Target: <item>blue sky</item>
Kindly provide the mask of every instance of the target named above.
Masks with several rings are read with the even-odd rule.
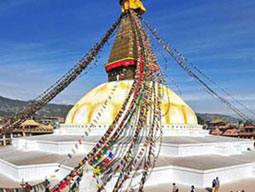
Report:
[[[46,0],[42,1],[28,0],[1,0],[0,6],[0,95],[8,98],[27,100],[33,99],[48,87],[70,68],[96,43],[120,14],[120,7],[117,0],[100,0],[94,1],[74,0]],[[149,23],[155,27],[162,38],[172,44],[191,61],[234,96],[255,111],[255,27],[254,23],[255,17],[255,0],[249,0],[164,0],[143,0],[148,12],[143,16]],[[178,93],[197,112],[204,112],[232,114],[228,109],[209,95],[195,82],[188,77],[186,73],[182,71],[172,59],[168,57],[169,63],[166,73],[180,86],[181,92],[169,81],[169,86]],[[73,104],[88,91],[94,87],[106,81],[106,74],[103,67],[107,60],[112,45],[105,47],[97,66],[90,69],[90,73],[81,77],[56,98],[53,102],[58,103]]]

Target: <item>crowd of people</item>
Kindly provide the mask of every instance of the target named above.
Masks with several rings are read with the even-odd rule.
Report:
[[[173,183],[172,192],[180,192],[179,189],[175,183]],[[191,189],[191,191],[189,192],[196,192],[195,188],[192,184]],[[138,191],[133,188],[132,188],[128,191],[126,192],[135,192]]]
[[[24,191],[25,192],[32,192],[32,186],[27,182],[24,183],[26,184],[21,184],[21,186]],[[44,184],[45,192],[50,192],[50,183],[48,179],[46,178],[44,182]]]
[[[210,192],[220,192],[220,181],[218,177],[217,176],[214,180],[213,178],[211,190]],[[176,183],[171,184],[173,185],[172,188],[172,192],[181,192],[176,184]],[[195,186],[193,185],[192,184],[190,191],[188,192],[196,192]],[[245,190],[238,190],[236,191],[229,191],[232,192],[245,192]]]
[[[212,183],[211,192],[219,192],[220,190],[220,181],[218,177],[215,177],[217,178],[213,179]],[[25,192],[31,192],[32,190],[32,186],[27,182],[24,184],[22,184],[22,188],[23,188]],[[47,178],[44,183],[45,191],[46,192],[50,192],[50,183]],[[181,192],[178,187],[176,183],[173,183],[172,186],[172,192]],[[196,189],[194,185],[192,185],[189,192],[196,192]],[[236,191],[229,191],[232,192],[245,192],[245,190],[238,190]],[[130,192],[134,192],[136,190],[132,189],[131,188]]]
[[[173,187],[172,192],[180,192],[180,191],[176,184],[174,183],[173,182]],[[190,192],[196,192],[196,188],[195,190],[194,184],[193,186],[192,184]]]
[[[240,190],[242,191],[238,190],[236,192],[245,192],[245,190]],[[236,191],[229,191],[231,192],[235,192]]]

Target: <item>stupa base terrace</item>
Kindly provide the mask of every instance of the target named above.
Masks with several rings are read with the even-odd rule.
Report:
[[[247,178],[248,179],[255,178],[255,154],[253,142],[249,140],[216,136],[210,136],[207,131],[197,128],[192,130],[186,129],[180,129],[164,128],[164,137],[160,155],[155,168],[146,186],[155,186],[165,183],[174,182],[186,185],[194,185],[198,187],[206,187],[211,186],[211,182],[217,175],[223,184]],[[64,125],[59,129],[55,130],[55,133],[51,135],[28,137],[13,139],[13,146],[0,147],[0,175],[11,183],[20,183],[23,178],[26,181],[41,181],[50,176],[58,166],[60,161],[65,159],[86,129],[84,128],[72,128],[76,130],[74,131]],[[94,146],[106,129],[102,128],[95,128],[90,132],[89,136],[85,137],[75,155],[62,166],[56,178],[60,180],[72,170],[90,149]],[[4,183],[0,182],[1,187],[6,187]],[[250,147],[251,151],[247,150]]]

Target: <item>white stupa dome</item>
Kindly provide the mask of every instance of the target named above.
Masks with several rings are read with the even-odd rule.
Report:
[[[133,82],[132,80],[123,80],[125,81],[113,82],[108,82],[101,85],[92,90],[79,100],[69,112],[66,118],[65,125],[87,125],[91,124],[96,117],[103,106],[110,94],[112,99],[108,99],[108,102],[101,117],[97,120],[97,124],[102,125],[110,125],[113,121],[118,113],[128,94]],[[163,100],[161,108],[164,115],[162,118],[162,123],[165,125],[197,125],[197,118],[195,114],[191,108],[177,95],[171,90],[167,87],[162,85],[163,93]],[[116,90],[111,94],[112,90],[115,85],[117,85]]]

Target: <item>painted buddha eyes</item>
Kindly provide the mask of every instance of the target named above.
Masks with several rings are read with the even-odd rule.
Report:
[[[110,73],[110,76],[118,76],[116,75],[124,76],[125,75],[127,70],[126,69],[122,69],[119,71],[114,71]]]

